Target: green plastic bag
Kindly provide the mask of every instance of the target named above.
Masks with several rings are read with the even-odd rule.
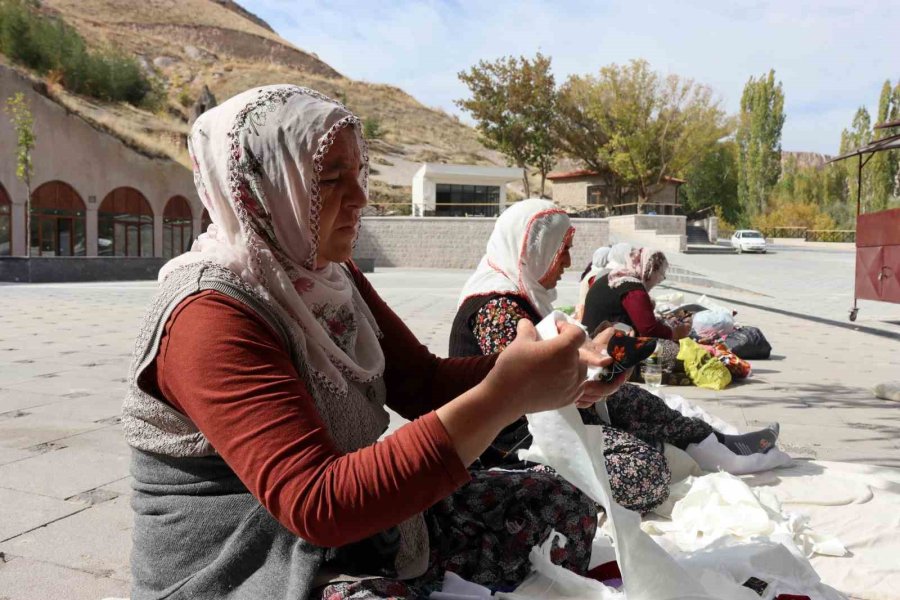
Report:
[[[685,369],[691,380],[698,387],[716,390],[721,390],[725,388],[731,383],[732,377],[726,366],[720,362],[708,351],[690,338],[684,338],[679,341],[680,348],[676,359],[683,360]]]

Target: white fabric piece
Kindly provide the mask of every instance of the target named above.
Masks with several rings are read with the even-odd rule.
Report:
[[[705,422],[721,433],[728,435],[736,435],[740,433],[737,428],[721,419],[709,413],[700,407],[692,403],[683,397],[678,395],[662,392],[657,394],[666,404],[666,405],[687,417],[698,418]]]
[[[433,592],[429,595],[430,600],[489,600],[492,596],[491,591],[487,588],[466,580],[452,572],[446,570],[442,585],[442,590],[438,592]]]
[[[476,270],[464,285],[458,303],[460,307],[469,297],[496,294],[516,294],[527,299],[540,315],[547,315],[553,310],[552,306],[557,296],[556,288],[547,289],[539,282],[561,258],[566,245],[575,234],[567,213],[548,200],[530,199],[515,203],[504,211],[497,220],[487,244],[486,251]]]
[[[873,391],[875,396],[882,399],[900,402],[900,381],[892,381],[881,383],[875,386]]]
[[[716,473],[697,478],[690,478],[672,487],[671,497],[677,499],[671,512],[671,523],[645,523],[645,530],[667,533],[681,551],[695,551],[706,547],[722,539],[745,542],[761,537],[781,543],[798,557],[808,558],[814,554],[845,555],[847,551],[837,538],[818,534],[809,527],[808,518],[798,514],[783,511],[781,504],[773,492],[767,488],[752,489],[742,480],[727,473]]]
[[[613,500],[605,464],[601,428],[585,427],[575,406],[571,405],[560,409],[529,415],[528,426],[533,438],[531,448],[519,452],[520,458],[547,465],[555,469],[560,475],[603,507],[609,522],[609,529],[615,544],[618,563],[629,600],[666,600],[711,599],[717,597],[710,594],[640,528],[641,515],[622,507]],[[557,334],[554,330],[551,335],[541,337],[548,340]]]
[[[710,435],[698,444],[689,444],[686,451],[704,471],[713,472],[723,470],[730,474],[741,475],[759,472],[792,465],[793,460],[788,454],[777,448],[773,448],[765,453],[756,453],[748,455],[740,455],[736,454],[718,441],[714,434]]]
[[[729,307],[710,299],[704,294],[697,299],[696,304],[703,306],[708,310],[714,310],[719,309],[724,310],[730,313],[730,314],[734,314],[734,311]]]
[[[554,530],[544,543],[533,548],[529,557],[535,571],[512,593],[498,593],[495,597],[499,599],[512,600],[553,600],[559,598],[591,600],[625,600],[626,596],[623,592],[606,586],[598,581],[580,576],[552,562],[550,556],[551,550],[558,545],[565,546],[566,538]]]

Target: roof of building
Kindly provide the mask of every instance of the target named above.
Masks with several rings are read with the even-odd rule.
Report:
[[[462,179],[470,178],[482,180],[492,179],[499,183],[519,180],[522,176],[522,170],[517,168],[460,164],[424,163],[416,173],[415,177]]]
[[[547,179],[552,181],[578,178],[600,176],[601,174],[593,170],[587,169],[579,169],[565,172],[552,172],[547,175]],[[676,184],[678,185],[685,184],[687,180],[667,176],[662,178],[663,182]]]

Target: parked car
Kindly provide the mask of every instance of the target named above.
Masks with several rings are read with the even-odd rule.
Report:
[[[767,246],[765,238],[759,231],[753,230],[737,230],[733,235],[731,239],[731,245],[737,253],[748,252],[756,252],[767,253]]]

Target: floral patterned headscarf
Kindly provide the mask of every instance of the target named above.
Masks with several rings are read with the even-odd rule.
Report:
[[[545,316],[553,310],[553,302],[556,298],[556,289],[546,289],[540,282],[549,272],[557,267],[567,246],[571,244],[575,231],[566,213],[552,202],[538,199],[529,199],[518,202],[507,208],[497,220],[487,245],[486,252],[475,272],[465,284],[458,304],[462,305],[466,299],[474,296],[512,293],[526,299],[541,316]]]
[[[609,274],[609,287],[614,288],[626,282],[639,283],[646,286],[654,273],[665,273],[668,268],[668,262],[663,252],[647,248],[633,248],[623,264],[616,266]]]
[[[175,268],[194,262],[211,261],[230,269],[266,300],[283,308],[293,319],[295,337],[300,340],[315,384],[328,395],[345,396],[350,382],[370,382],[384,374],[384,358],[378,339],[380,334],[373,317],[344,268],[335,263],[316,269],[319,240],[319,214],[322,204],[319,183],[322,162],[338,133],[346,127],[355,130],[364,164],[359,181],[366,190],[369,160],[357,117],[339,103],[309,89],[290,85],[275,85],[245,91],[202,115],[193,126],[189,141],[197,191],[213,222],[194,244],[191,251],[168,262],[160,272],[160,281]]]

